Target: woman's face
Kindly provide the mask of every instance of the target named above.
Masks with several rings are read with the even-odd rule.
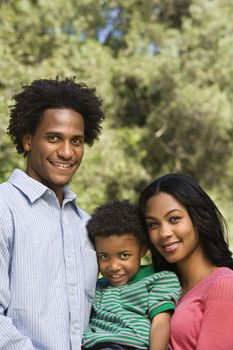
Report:
[[[197,255],[202,254],[198,235],[194,227],[190,217],[185,207],[178,202],[174,197],[166,193],[162,192],[157,194],[149,199],[146,205],[146,220],[149,236],[152,243],[158,252],[170,263],[176,263],[178,267],[182,264]]]

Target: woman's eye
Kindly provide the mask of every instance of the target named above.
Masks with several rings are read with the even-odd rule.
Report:
[[[173,223],[175,223],[180,220],[180,217],[178,216],[174,216],[170,218],[170,222]]]
[[[147,223],[147,228],[150,229],[154,229],[158,227],[158,223],[154,222],[151,222]]]

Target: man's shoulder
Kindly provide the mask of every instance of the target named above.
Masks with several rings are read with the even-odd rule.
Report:
[[[20,174],[25,174],[24,172],[18,169],[15,169],[11,174],[8,179],[1,183],[0,184],[0,191],[1,193],[5,193],[5,191],[13,192],[15,187],[14,184],[16,178],[17,180],[20,176],[24,176]]]
[[[0,190],[2,191],[9,186],[9,182],[5,181],[1,183],[0,184]]]
[[[3,197],[6,201],[10,195],[14,193],[14,186],[10,183],[11,182],[5,181],[0,184],[0,196],[1,200]]]
[[[90,216],[85,210],[81,208],[76,204],[77,207],[79,211],[82,216],[89,219],[90,217]]]
[[[7,181],[6,181],[0,184],[0,212],[1,220],[5,220],[11,212],[14,204],[15,202],[16,196],[14,187]]]
[[[26,175],[22,170],[18,169],[14,169],[8,179],[0,184],[0,192],[4,194],[7,192],[8,193],[14,193],[17,187],[17,183],[21,183]]]
[[[75,205],[75,206],[78,214],[82,221],[85,222],[86,225],[87,221],[89,221],[89,220],[91,216],[84,210],[80,208],[77,204],[76,202]]]
[[[25,202],[26,198],[29,198],[30,202],[32,202],[38,198],[44,191],[43,189],[38,191],[38,186],[34,185],[34,180],[27,175],[21,170],[15,169],[12,173],[8,180],[0,184],[0,201],[3,202],[8,203],[9,207],[14,207],[17,202],[20,206],[21,201]]]

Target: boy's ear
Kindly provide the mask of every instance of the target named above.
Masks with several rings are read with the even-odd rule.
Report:
[[[29,152],[31,149],[31,135],[29,134],[25,135],[24,135],[22,139],[22,144],[25,152]]]
[[[148,250],[148,247],[145,245],[144,245],[141,250],[141,258],[145,256]]]

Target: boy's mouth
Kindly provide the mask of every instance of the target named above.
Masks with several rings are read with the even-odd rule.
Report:
[[[125,278],[125,275],[123,274],[112,274],[107,277],[111,285],[115,286],[122,285],[126,284],[127,282]]]

